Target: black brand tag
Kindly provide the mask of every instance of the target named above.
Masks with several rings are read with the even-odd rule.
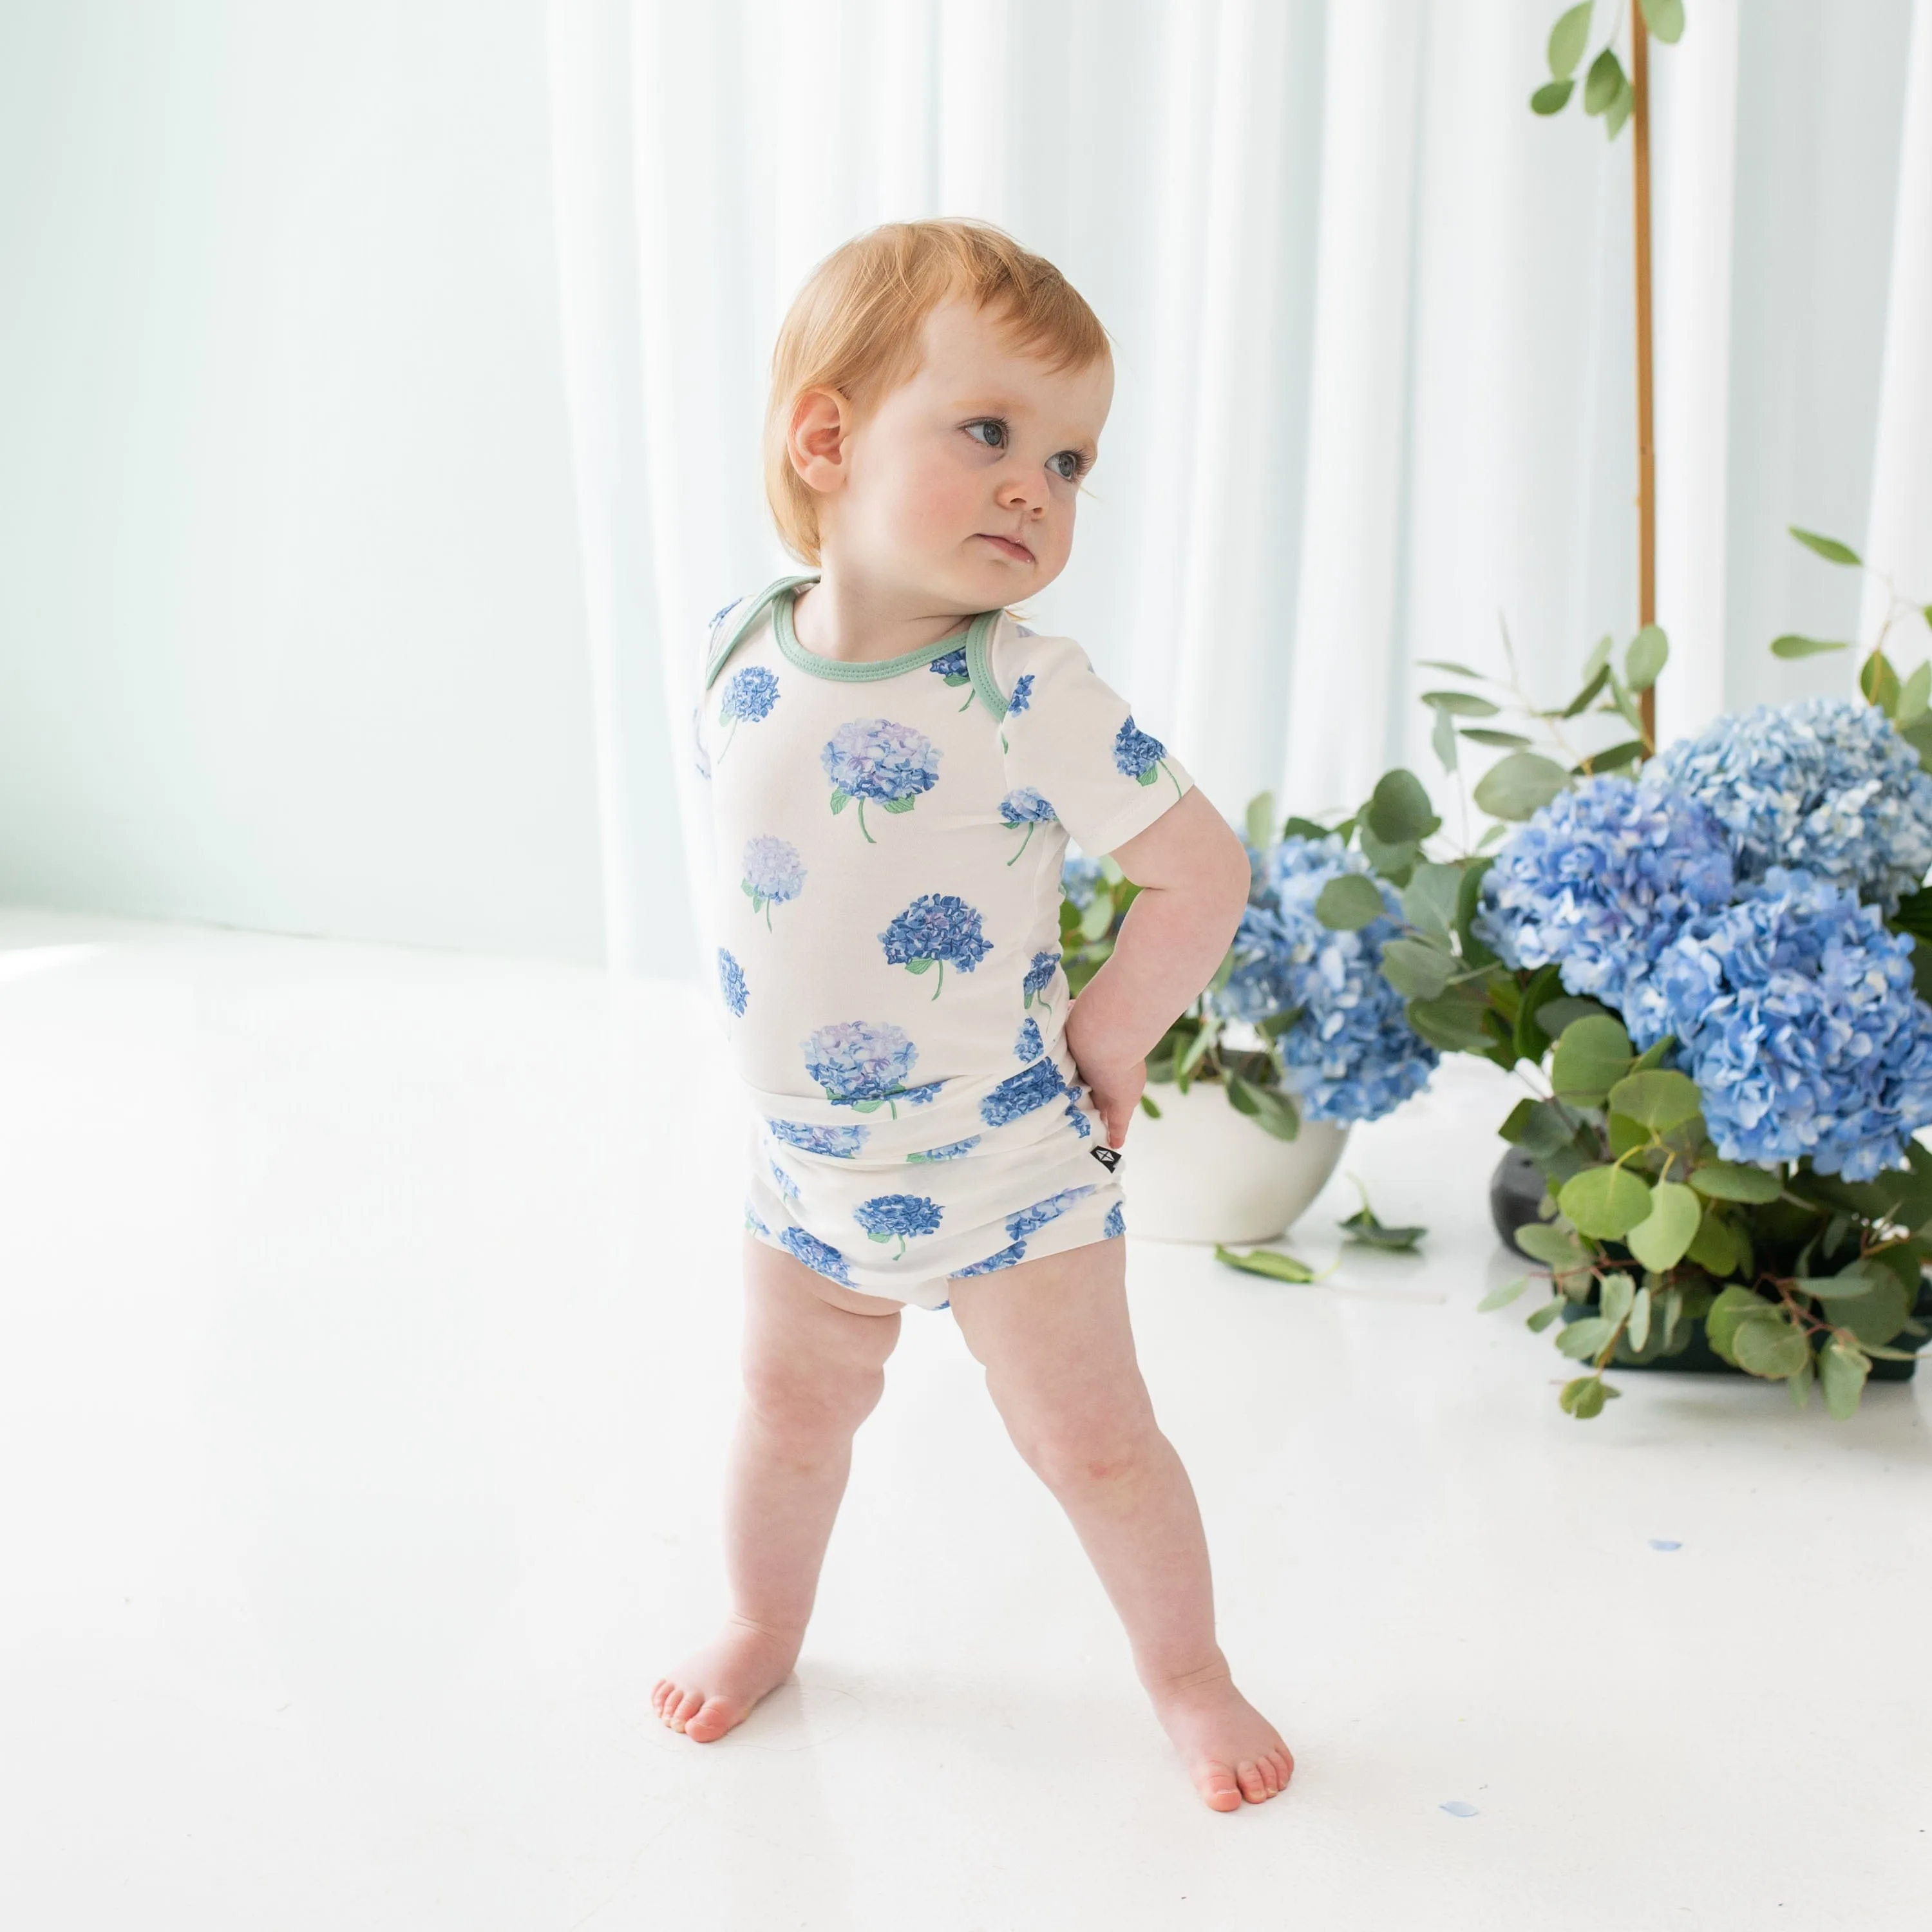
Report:
[[[1122,1152],[1104,1144],[1094,1147],[1090,1151],[1093,1156],[1111,1172],[1118,1164],[1123,1157]]]

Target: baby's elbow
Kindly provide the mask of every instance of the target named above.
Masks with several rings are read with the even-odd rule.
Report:
[[[1213,886],[1216,904],[1231,935],[1236,927],[1249,901],[1252,874],[1246,847],[1224,820],[1220,821],[1221,836],[1215,842]]]

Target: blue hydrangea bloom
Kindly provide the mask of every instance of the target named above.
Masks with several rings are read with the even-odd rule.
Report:
[[[1007,793],[1000,801],[1000,811],[1003,821],[1011,828],[1024,827],[1023,836],[1014,853],[1006,862],[1010,867],[1027,849],[1035,824],[1054,821],[1057,816],[1051,803],[1033,787],[1021,787]]]
[[[823,1156],[841,1159],[855,1157],[865,1145],[870,1130],[863,1125],[826,1126],[766,1118],[765,1124],[775,1137],[805,1151]]]
[[[970,670],[963,646],[944,653],[929,662],[928,668],[932,674],[940,676],[949,688],[959,688],[970,684]],[[964,702],[958,708],[962,712],[970,707],[974,698],[970,689]]]
[[[1819,697],[1780,707],[1765,705],[1718,718],[1699,736],[1672,744],[1658,762],[1676,788],[1710,808],[1729,833],[1739,881],[1755,881],[1774,866],[1802,868],[1894,909],[1900,896],[1916,889],[1932,864],[1932,778],[1920,769],[1916,752],[1878,707],[1850,698]]]
[[[1044,1043],[1036,1022],[1030,1016],[1021,1022],[1013,1049],[1016,1057],[1024,1063],[1038,1058],[1044,1050]]]
[[[887,964],[904,965],[916,974],[938,964],[933,998],[938,998],[946,964],[970,974],[992,947],[982,935],[980,913],[956,896],[926,894],[916,898],[878,934]]]
[[[1633,1040],[1645,1047],[1673,1034],[1673,1056],[1699,1086],[1708,1132],[1723,1159],[1757,1162],[1810,1158],[1816,1172],[1863,1182],[1899,1164],[1916,1130],[1932,1123],[1932,1009],[1914,994],[1911,939],[1886,931],[1878,907],[1860,902],[1852,890],[1796,869],[1772,867],[1749,897],[1692,921],[1639,982],[1626,1014]]]
[[[939,1083],[932,1083],[914,1094],[904,1083],[917,1058],[917,1049],[902,1030],[890,1024],[856,1021],[830,1024],[818,1030],[800,1046],[807,1072],[824,1088],[831,1102],[868,1112],[904,1096],[918,1103],[934,1098]]]
[[[1388,913],[1355,932],[1330,931],[1316,918],[1313,908],[1324,886],[1345,872],[1369,873],[1368,861],[1332,835],[1320,839],[1292,838],[1267,850],[1256,868],[1255,898],[1244,911],[1233,943],[1231,976],[1208,1004],[1223,1018],[1252,1024],[1286,1012],[1298,1016],[1278,1038],[1286,1080],[1305,1117],[1342,1123],[1380,1118],[1426,1084],[1441,1058],[1407,1023],[1405,1000],[1379,970],[1382,947],[1401,932],[1400,903],[1391,888],[1378,883]]]
[[[1103,1221],[1102,1232],[1103,1238],[1111,1239],[1124,1236],[1125,1231],[1124,1204],[1117,1202],[1109,1210]]]
[[[961,1277],[980,1276],[1010,1267],[1024,1258],[1026,1243],[1021,1239],[979,1262],[954,1271],[955,1276]]]
[[[1004,1225],[1010,1238],[1018,1242],[1066,1212],[1074,1204],[1096,1192],[1095,1184],[1086,1184],[1060,1191],[1008,1217]]]
[[[940,1226],[944,1210],[938,1204],[926,1196],[904,1194],[890,1194],[872,1197],[854,1210],[854,1218],[872,1240],[881,1243],[896,1239],[899,1242],[894,1258],[904,1256],[908,1238],[935,1233]]]
[[[980,1108],[982,1120],[990,1126],[998,1127],[1052,1102],[1066,1091],[1064,1080],[1052,1060],[1044,1058],[1000,1082],[982,1099]]]
[[[858,801],[857,820],[868,842],[876,842],[865,825],[864,806],[868,800],[881,802],[891,812],[911,810],[918,796],[936,784],[940,752],[924,734],[911,727],[880,718],[851,720],[839,727],[821,749],[820,762],[832,785],[831,808],[836,814],[852,800]]]
[[[1097,890],[1105,876],[1100,862],[1088,857],[1070,857],[1064,861],[1061,880],[1064,895],[1078,910],[1083,912],[1092,904]]]
[[[1064,1112],[1069,1124],[1075,1129],[1077,1136],[1083,1139],[1090,1138],[1092,1130],[1091,1124],[1088,1117],[1079,1108],[1078,1102],[1086,1090],[1077,1082],[1068,1089]]]
[[[725,1005],[734,1016],[742,1017],[748,1004],[748,987],[740,963],[728,949],[718,948],[718,964],[721,991]]]
[[[788,1227],[778,1231],[776,1238],[779,1244],[806,1266],[848,1288],[856,1288],[846,1257],[840,1251],[800,1228]]]
[[[1609,774],[1586,778],[1559,794],[1506,838],[1485,879],[1477,931],[1513,967],[1535,968],[1556,961],[1566,990],[1622,1006],[1629,987],[1694,916],[1729,903],[1735,890],[1730,848],[1724,826],[1710,812],[1668,784]]]
[[[1114,742],[1114,760],[1120,775],[1132,778],[1144,784],[1154,782],[1160,762],[1166,755],[1166,747],[1157,738],[1138,729],[1130,713],[1120,728]]]
[[[1044,1008],[1050,1004],[1044,998],[1046,988],[1051,985],[1061,962],[1062,954],[1058,950],[1036,952],[1022,981],[1023,1006],[1031,1006],[1036,998]]]
[[[719,754],[721,759],[728,748],[740,722],[759,722],[770,713],[779,694],[777,679],[771,671],[762,666],[750,665],[740,669],[726,681],[721,702],[720,719],[731,727]]]
[[[752,899],[754,914],[764,910],[770,930],[770,905],[791,900],[800,894],[806,874],[796,849],[784,840],[770,835],[758,835],[747,842],[743,856],[742,889]]]
[[[1024,674],[1017,680],[1008,701],[1007,708],[1009,713],[1015,715],[1024,712],[1029,707],[1035,679],[1034,674]]]
[[[717,611],[709,621],[706,628],[714,630],[727,615],[736,607],[741,598],[735,598]]]
[[[958,1141],[909,1154],[906,1156],[908,1162],[914,1162],[940,1161],[960,1158],[979,1144],[981,1136],[976,1134]]]
[[[788,1200],[797,1200],[800,1196],[800,1184],[794,1177],[774,1160],[767,1162],[770,1171],[781,1194]]]

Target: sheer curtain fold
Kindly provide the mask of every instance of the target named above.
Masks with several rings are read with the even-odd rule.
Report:
[[[1544,122],[1527,112],[1551,13],[1546,0],[555,0],[552,44],[563,277],[615,960],[707,958],[705,911],[669,915],[686,898],[698,778],[688,754],[698,647],[717,607],[791,566],[771,535],[763,502],[758,448],[770,344],[786,303],[811,266],[841,240],[881,219],[966,213],[999,221],[1065,269],[1115,340],[1115,406],[1071,565],[1028,610],[1078,638],[1230,817],[1270,787],[1283,809],[1351,808],[1391,760],[1407,762],[1444,796],[1417,696],[1437,678],[1418,659],[1457,659],[1500,672],[1507,628],[1527,691],[1540,703],[1568,696],[1574,665],[1596,635],[1636,627],[1628,135],[1606,140],[1574,110]],[[1832,662],[1778,668],[1758,687],[1772,602],[1762,559],[1786,520],[1866,527],[1874,554],[1927,563],[1932,331],[1932,0],[1873,0],[1857,47],[1834,52],[1846,84],[1812,86],[1816,24],[1799,0],[1711,0],[1694,9],[1683,43],[1656,51],[1660,612],[1676,655],[1659,693],[1666,736],[1729,704],[1837,686]],[[1830,338],[1833,356],[1798,364],[1766,319],[1767,280],[1807,246],[1894,258],[1888,320]],[[1827,505],[1803,494],[1820,488],[1807,408],[1838,456]],[[1904,70],[1875,116],[1868,76]],[[1466,746],[1466,780],[1492,754]]]

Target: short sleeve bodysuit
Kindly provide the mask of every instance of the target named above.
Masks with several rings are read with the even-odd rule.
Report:
[[[697,764],[708,784],[715,874],[718,987],[736,1069],[753,1103],[746,1226],[844,1286],[938,1310],[950,1304],[948,1280],[1120,1234],[1124,1222],[1117,1164],[1064,1041],[1068,994],[1058,935],[1062,863],[1070,835],[1090,855],[1105,854],[1148,827],[1192,782],[1069,638],[1034,634],[1003,610],[982,613],[964,632],[886,661],[850,664],[806,650],[791,626],[792,600],[807,578],[788,578],[719,614],[707,638],[705,686],[694,719]]]

